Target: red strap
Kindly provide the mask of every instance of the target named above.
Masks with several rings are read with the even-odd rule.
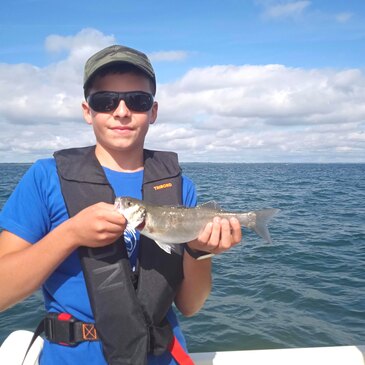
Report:
[[[193,361],[189,355],[181,345],[178,341],[176,337],[174,335],[172,342],[170,343],[169,350],[172,356],[179,365],[194,365]]]

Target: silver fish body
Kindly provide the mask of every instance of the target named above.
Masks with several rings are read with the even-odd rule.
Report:
[[[196,239],[207,224],[212,221],[214,217],[228,218],[236,217],[242,226],[253,230],[260,236],[270,243],[272,242],[267,226],[268,222],[280,209],[266,209],[257,211],[243,212],[230,212],[222,210],[216,202],[209,202],[198,206],[194,208],[188,208],[180,206],[162,206],[150,204],[140,200],[128,197],[118,197],[115,201],[115,207],[117,211],[124,215],[130,226],[140,231],[140,233],[152,239],[165,251],[171,253],[171,247],[176,244],[185,243]]]

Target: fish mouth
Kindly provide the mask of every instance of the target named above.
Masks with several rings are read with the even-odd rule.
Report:
[[[146,223],[144,222],[146,221],[142,221],[136,228],[137,230],[142,231],[144,228]]]
[[[147,213],[145,209],[144,208],[140,209],[142,208],[139,209],[141,213],[141,219],[142,219],[141,221],[136,227],[137,230],[142,231],[145,227],[146,223],[146,219]]]

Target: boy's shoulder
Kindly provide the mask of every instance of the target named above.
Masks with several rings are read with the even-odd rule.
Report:
[[[50,158],[44,158],[36,160],[34,164],[35,165],[39,167],[46,168],[54,168],[56,166],[55,161],[56,160],[52,157],[48,157]]]
[[[56,171],[56,166],[55,159],[53,158],[42,158],[44,159],[39,159],[34,162],[30,169],[31,170],[32,170],[36,173],[48,173]]]
[[[53,176],[57,176],[57,172],[55,160],[52,158],[43,158],[45,159],[40,159],[34,162],[26,172],[22,178],[23,183],[34,183],[37,185],[44,185],[43,182],[46,183],[51,181]]]

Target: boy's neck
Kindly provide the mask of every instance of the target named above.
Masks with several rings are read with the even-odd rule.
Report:
[[[95,151],[96,156],[102,166],[110,169],[115,171],[126,172],[134,172],[142,170],[144,168],[143,157],[143,149],[139,149],[138,151],[108,151],[99,145],[97,143]]]

